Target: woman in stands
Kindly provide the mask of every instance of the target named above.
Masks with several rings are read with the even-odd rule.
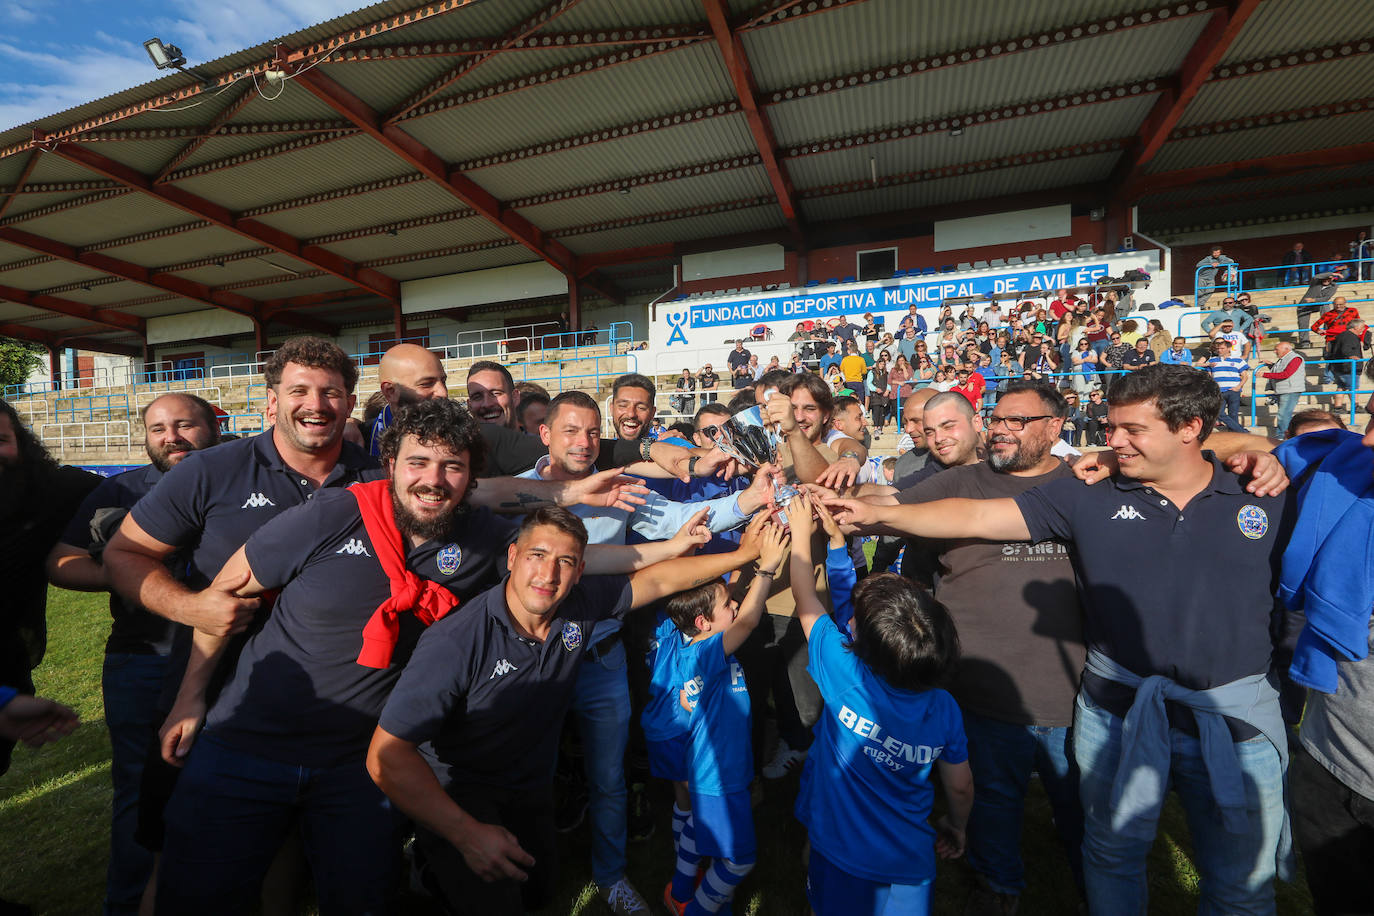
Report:
[[[1166,330],[1158,319],[1150,319],[1147,323],[1147,334],[1150,350],[1154,353],[1157,362],[1161,355],[1172,346],[1172,335]],[[1248,294],[1244,294],[1248,300]]]
[[[671,402],[676,414],[694,418],[696,400],[694,395],[685,394],[681,392],[694,392],[696,387],[696,380],[692,374],[690,369],[684,368],[680,377],[677,381],[676,389],[679,393],[673,396]]]
[[[956,385],[957,380],[952,373],[948,373],[943,369],[938,369],[935,373],[933,387],[937,392],[946,392],[951,390]]]
[[[929,356],[923,352],[918,357],[918,362],[913,371],[913,383],[916,388],[924,388],[929,387],[934,383],[935,368]]]
[[[874,317],[871,313],[864,313],[865,323],[862,332],[863,336],[868,340],[877,341],[880,335],[880,329]]]
[[[1100,307],[1092,311],[1085,326],[1085,336],[1093,350],[1099,359],[1110,345],[1110,326],[1106,311]]]
[[[1091,347],[1087,336],[1079,337],[1078,343],[1071,356],[1072,376],[1073,388],[1082,397],[1086,397],[1096,386],[1096,376],[1098,364],[1098,355]]]
[[[876,348],[876,356],[886,355],[890,363],[895,362],[895,360],[900,353],[899,346],[891,333],[886,333]]]
[[[885,423],[889,407],[887,393],[889,386],[889,366],[886,353],[880,353],[874,365],[867,373],[865,383],[868,394],[868,409],[875,436],[880,436]]]
[[[802,373],[808,371],[800,352],[794,352],[789,367],[789,371],[796,373]]]

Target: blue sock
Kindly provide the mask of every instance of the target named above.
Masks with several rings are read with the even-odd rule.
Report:
[[[690,810],[684,811],[679,808],[675,802],[672,808],[672,813],[671,826],[674,843],[674,849],[677,850],[683,828],[687,822],[691,814]]]
[[[695,846],[694,820],[689,812],[678,836],[676,866],[672,881],[672,895],[678,902],[691,900],[696,889],[697,868],[701,858]]]
[[[727,859],[716,858],[685,911],[685,916],[714,916],[728,906],[733,897],[738,885],[752,870],[754,861],[738,862]]]

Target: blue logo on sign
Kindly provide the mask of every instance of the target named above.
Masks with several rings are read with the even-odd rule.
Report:
[[[1263,509],[1254,505],[1246,505],[1239,510],[1237,517],[1237,524],[1242,534],[1249,539],[1260,539],[1266,534],[1269,526],[1267,515]]]
[[[441,548],[437,556],[437,565],[440,573],[447,576],[455,573],[460,566],[462,557],[461,550],[457,544],[449,544]]]
[[[582,645],[582,633],[579,625],[575,622],[571,621],[567,621],[564,626],[562,636],[562,640],[566,650],[571,652],[576,650]]]
[[[683,332],[683,328],[688,318],[688,313],[684,312],[670,313],[665,316],[673,329],[665,345],[670,346],[677,342],[687,345],[687,340]]]

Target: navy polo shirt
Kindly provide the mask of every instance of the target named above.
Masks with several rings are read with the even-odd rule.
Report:
[[[1289,495],[1258,497],[1244,491],[1244,481],[1226,469],[1211,452],[1203,452],[1213,465],[1212,481],[1181,511],[1150,485],[1119,476],[1090,487],[1074,479],[1056,480],[1014,497],[1034,541],[1058,538],[1070,542],[1084,614],[1087,644],[1140,676],[1162,675],[1189,689],[1206,689],[1269,670],[1272,647],[1270,632],[1281,555],[1292,521]],[[1085,674],[1083,687],[1094,701],[1122,717],[1129,708],[1132,691]]]
[[[631,588],[625,576],[585,576],[572,590],[558,609],[543,643],[520,635],[512,625],[505,597],[505,581],[474,599],[463,613],[449,615],[425,631],[381,714],[380,726],[394,736],[416,744],[443,786],[478,784],[517,791],[546,791],[552,780],[562,722],[571,701],[586,639],[596,621],[609,617],[622,617],[631,607]]]
[[[357,664],[364,628],[391,590],[353,495],[337,488],[277,516],[248,539],[245,552],[256,579],[266,588],[281,590],[262,629],[249,638],[208,717],[207,728],[221,741],[254,755],[297,765],[327,767],[362,760],[385,701],[425,627],[414,614],[400,614],[400,635],[389,669],[374,669]],[[466,602],[499,580],[505,566],[505,547],[514,540],[518,526],[482,508],[457,515],[448,536],[411,547],[406,540],[406,567],[422,577],[442,584],[461,600],[450,615],[464,614]]]
[[[152,463],[105,479],[85,498],[62,535],[61,542],[83,550],[89,550],[93,542],[91,522],[97,511],[103,509],[132,509],[161,479],[164,473]],[[151,654],[165,656],[170,652],[174,633],[179,625],[124,599],[112,590],[110,594],[110,610],[113,621],[111,632],[106,644],[106,653]]]

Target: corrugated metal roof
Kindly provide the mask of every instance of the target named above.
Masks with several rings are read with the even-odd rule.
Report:
[[[1238,61],[1301,48],[1316,47],[1370,34],[1370,7],[1366,0],[1265,0],[1250,18],[1223,58],[1223,63]]]
[[[790,159],[786,163],[795,185],[803,189],[866,179],[871,175],[870,157],[875,158],[878,175],[883,176],[1003,157],[1022,152],[1056,149],[1100,140],[1130,137],[1153,103],[1153,96],[1142,96],[1091,106],[1061,110],[1012,120],[966,127],[962,136],[954,137],[948,131]]]
[[[771,195],[771,185],[761,165],[724,171],[687,179],[635,187],[627,196],[616,193],[594,195],[523,208],[520,213],[547,231],[556,232],[569,227],[648,214],[671,212],[714,203]]]
[[[461,161],[597,128],[688,109],[735,98],[715,47],[702,42],[635,62],[564,78],[530,88],[473,101],[442,113],[403,121],[404,129],[448,161]]]
[[[773,27],[745,33],[745,45],[761,90],[767,91],[926,56],[1098,19],[1127,10],[1139,9],[1141,4],[1124,5],[1118,0],[1039,0],[1033,3],[1006,3],[1001,0],[871,0]],[[1135,44],[1149,45],[1157,37],[1149,34],[1160,28],[1170,30],[1171,22],[1112,32],[1106,37],[1066,42],[1066,47],[1107,42],[1108,46],[1124,50]],[[961,72],[978,68],[981,63],[954,68]],[[1196,21],[1206,17],[1184,17]]]
[[[0,300],[0,322],[10,322],[21,321],[32,324],[47,320],[53,313],[48,312],[5,300]]]
[[[582,146],[575,148],[500,164],[473,171],[470,176],[500,199],[512,199],[555,191],[574,186],[584,186],[744,155],[756,155],[756,149],[743,114],[732,113]]]
[[[183,232],[171,237],[163,237],[100,249],[106,255],[150,267],[158,267],[210,257],[227,255],[259,247],[241,236],[215,226],[208,226],[204,228]]]
[[[351,259],[360,261],[394,256],[449,247],[476,244],[507,237],[502,231],[482,218],[468,218],[460,220],[399,230],[395,238],[385,234],[327,244],[324,248]]]
[[[1280,201],[1268,200],[1241,201],[1207,208],[1181,209],[1153,214],[1152,221],[1141,224],[1147,233],[1153,228],[1166,234],[1172,234],[1209,227],[1227,227],[1244,224],[1269,223],[1275,218],[1277,204],[1282,205],[1281,215],[1294,219],[1300,219],[1343,214],[1352,215],[1374,209],[1374,189],[1352,192],[1348,190],[1318,192]],[[1317,256],[1325,258],[1332,253],[1324,250],[1313,253]]]
[[[529,262],[532,257],[530,252],[521,245],[513,245],[435,258],[429,260],[386,265],[379,265],[376,269],[398,280],[409,280]]]
[[[418,181],[258,216],[254,218],[304,240],[346,231],[463,209],[463,205],[451,194],[432,182]]]
[[[808,221],[824,221],[853,218],[861,215],[919,208],[964,200],[973,200],[1073,184],[1088,183],[1106,178],[1121,153],[1112,152],[891,187],[887,187],[802,201],[800,208]]]
[[[656,0],[652,5],[623,0],[585,0],[562,14],[541,31],[580,31],[671,24],[705,23],[705,16],[699,0]],[[757,0],[750,1],[757,7]]]
[[[788,146],[834,135],[837,126],[850,133],[1005,107],[1020,103],[1151,79],[1171,72],[1193,42],[1202,23],[1196,16],[1072,44],[1055,46],[966,65],[916,73],[835,92],[805,96],[766,107],[780,145]],[[1091,66],[1084,66],[1083,52],[1089,44],[1101,52],[1090,55]]]
[[[1369,141],[1374,135],[1374,110],[1326,119],[1319,118],[1168,142],[1146,168],[1152,173],[1208,164],[1257,158],[1258,150],[1266,156],[1349,145]]]
[[[276,146],[295,140],[318,136],[314,134],[241,134],[217,135],[208,139],[195,152],[179,165],[176,171],[181,171],[209,163],[213,163]]]
[[[624,228],[584,234],[559,236],[560,240],[577,254],[589,252],[691,240],[777,228],[784,225],[781,212],[775,204],[741,210],[730,211],[658,223],[647,223]]]
[[[22,194],[16,197],[11,205],[5,212],[3,220],[0,220],[0,225],[14,224],[24,214],[84,197],[93,192],[86,191],[59,193],[36,193]]]
[[[158,294],[158,290],[130,281],[94,283],[89,290],[83,289],[68,290],[58,294],[63,298],[97,307],[118,307],[120,303],[130,300]]]
[[[205,309],[207,305],[203,303],[179,297],[174,297],[167,300],[143,303],[121,309],[137,316],[147,318],[173,314],[178,314]]]
[[[225,171],[193,176],[174,182],[176,186],[234,210],[242,210],[261,205],[391,176],[403,166],[400,160],[367,137],[358,136],[319,146],[294,150],[271,159],[248,162]]]
[[[97,270],[56,260],[16,269],[0,270],[0,283],[26,290],[35,291],[65,284],[105,278],[107,275]],[[31,252],[24,251],[26,255],[32,256]]]
[[[378,113],[386,114],[416,93],[417,89],[442,76],[464,60],[461,56],[439,58],[415,58],[347,63],[330,63],[321,65],[322,72],[345,89],[359,97]]]
[[[29,185],[53,182],[61,182],[103,180],[103,176],[96,175],[87,169],[75,163],[45,151],[41,153],[29,179]]]
[[[137,194],[117,197],[23,221],[15,227],[71,245],[82,246],[108,239],[184,224],[192,219],[184,212],[147,195]]]
[[[1180,127],[1223,120],[1247,115],[1282,111],[1374,95],[1374,59],[1369,55],[1359,55],[1320,64],[1267,72],[1205,83],[1178,123]]]

